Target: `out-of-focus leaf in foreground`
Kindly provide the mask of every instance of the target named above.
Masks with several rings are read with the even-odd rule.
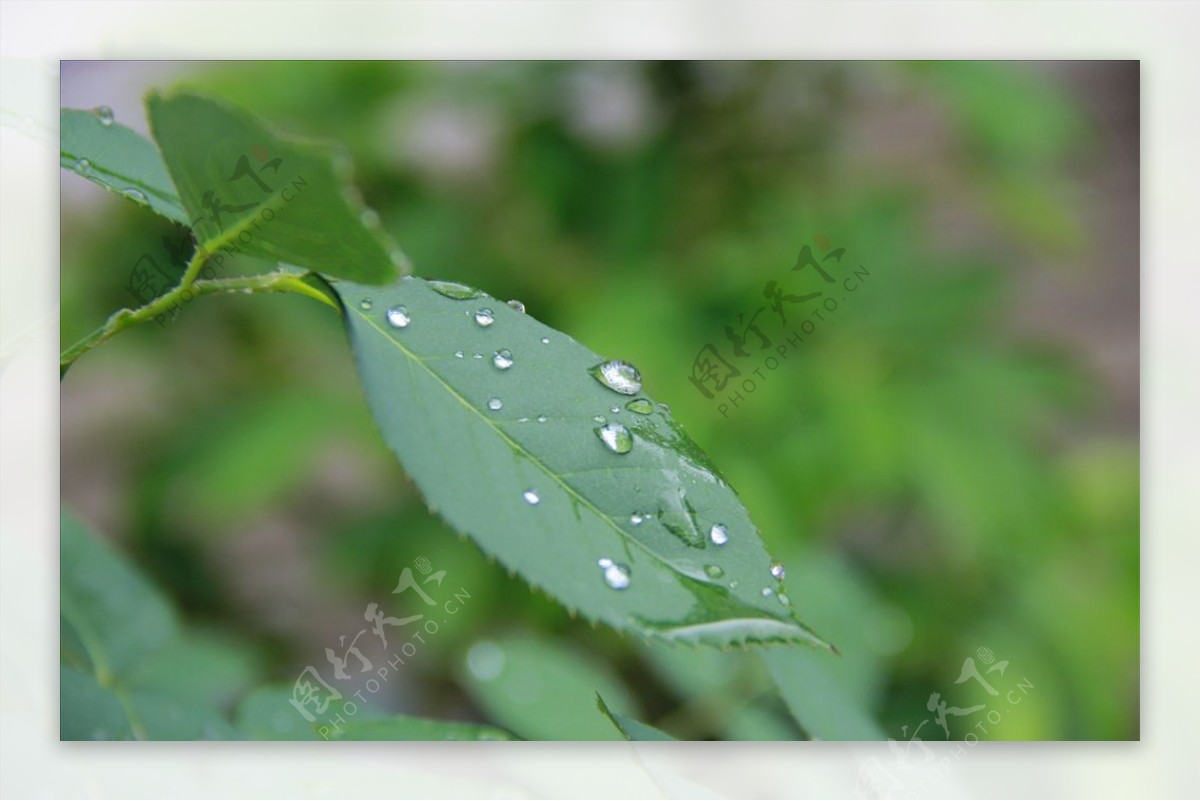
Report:
[[[97,739],[157,739],[162,740],[235,739],[239,737],[208,697],[178,691],[205,668],[202,663],[191,663],[175,677],[177,685],[164,682],[143,667],[179,643],[180,631],[174,614],[161,594],[124,560],[83,529],[76,519],[64,513],[61,520],[60,565],[60,650],[60,737],[64,740]]]
[[[335,726],[331,723],[309,723],[291,703],[292,687],[263,687],[249,694],[239,706],[236,717],[237,726],[246,736],[263,740],[370,740],[451,741],[514,740],[512,735],[500,728],[480,724],[435,720],[399,715],[383,715],[359,705],[354,715],[330,714],[344,720]]]

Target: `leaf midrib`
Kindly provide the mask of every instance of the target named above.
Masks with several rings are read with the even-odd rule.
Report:
[[[547,476],[581,504],[588,509],[606,525],[618,534],[622,541],[630,542],[673,573],[680,571],[663,557],[613,523],[613,517],[605,513],[561,478],[538,457],[511,437],[490,418],[483,414],[427,364],[423,359],[385,331],[375,320],[356,309],[351,308],[351,304],[343,304],[375,330],[388,342],[394,345],[414,362],[418,364],[453,396],[461,405],[489,427],[515,450],[522,454],[534,464]],[[780,620],[771,615],[767,619]]]

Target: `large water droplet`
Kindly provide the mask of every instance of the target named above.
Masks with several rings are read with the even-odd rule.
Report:
[[[110,126],[114,121],[114,114],[111,108],[107,106],[99,106],[93,110],[93,113],[101,124],[104,126]]]
[[[614,453],[621,454],[627,453],[632,449],[633,441],[632,436],[626,427],[619,423],[609,423],[596,429],[595,432],[607,448]]]
[[[710,539],[716,546],[725,545],[728,541],[728,529],[722,524],[714,524],[711,528],[709,533]]]
[[[487,406],[490,410],[495,411],[502,409],[503,405],[502,401],[498,398],[494,397],[487,401]]]
[[[526,307],[521,301],[514,299],[511,300],[507,301],[507,305],[514,310],[518,312],[524,314],[526,311]]]
[[[778,580],[784,580],[786,573],[785,569],[781,563],[776,562],[771,565],[770,570],[771,575]]]
[[[140,205],[144,206],[148,205],[148,199],[143,191],[133,188],[127,188],[120,193],[125,197]]]
[[[360,301],[359,306],[364,311],[372,309],[373,304],[372,300],[368,298],[365,298]]]
[[[91,169],[91,163],[88,159],[84,158],[78,160],[76,165],[78,172],[85,174],[89,173]]]
[[[405,306],[396,306],[388,310],[387,315],[388,323],[395,328],[405,328],[410,324],[411,319]]]
[[[616,392],[627,395],[635,394],[641,390],[641,376],[638,370],[630,363],[620,360],[609,360],[593,367],[589,371],[600,383]]]
[[[536,491],[531,489],[523,492],[523,497],[526,502],[531,505],[538,505],[540,502],[540,498]]]
[[[725,572],[720,566],[713,564],[709,564],[704,567],[704,571],[708,577],[715,579],[721,578]]]
[[[652,413],[653,409],[653,405],[649,400],[642,398],[638,398],[628,402],[625,408],[633,412],[644,415],[648,415]]]
[[[495,321],[493,310],[486,308],[482,308],[474,313],[474,321],[481,327],[490,327]]]
[[[477,298],[483,296],[484,292],[469,286],[455,282],[431,280],[426,282],[429,287],[440,294],[446,297],[457,300],[464,300]]]
[[[506,370],[512,367],[514,362],[511,352],[506,349],[500,349],[495,352],[492,360],[495,367],[501,370]]]
[[[628,567],[614,562],[611,559],[603,558],[598,561],[598,565],[603,569],[604,582],[613,589],[622,590],[626,588],[630,585],[630,572]]]

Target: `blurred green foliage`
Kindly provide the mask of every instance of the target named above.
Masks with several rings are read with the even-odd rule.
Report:
[[[928,718],[931,692],[962,708],[990,700],[977,685],[957,682],[965,660],[984,647],[1009,664],[1002,685],[1026,678],[1034,687],[985,737],[1000,739],[1125,739],[1138,737],[1139,509],[1137,432],[1100,424],[1107,403],[1079,353],[1012,333],[1021,259],[1077,254],[1087,241],[1084,214],[1069,199],[1070,176],[1098,137],[1083,111],[1045,73],[1013,64],[280,63],[205,64],[187,83],[251,110],[285,130],[343,142],[355,161],[357,185],[421,275],[460,280],[526,303],[530,313],[601,352],[631,360],[740,493],[768,545],[789,567],[789,591],[801,615],[843,651],[838,687],[901,740]],[[430,515],[373,428],[336,315],[303,297],[224,297],[191,304],[169,325],[135,328],[80,361],[63,384],[63,501],[123,542],[131,556],[220,647],[223,670],[237,685],[289,683],[306,664],[323,665],[324,648],[357,631],[365,602],[387,599],[402,569],[423,556],[472,597],[374,701],[387,711],[492,723],[531,737],[616,736],[594,709],[596,689],[610,705],[677,737],[768,739],[800,736],[754,654],[675,650],[588,628],[504,573]],[[688,381],[697,352],[709,342],[729,352],[723,329],[762,306],[766,282],[802,289],[790,267],[818,234],[848,251],[838,277],[861,263],[871,275],[740,404],[723,414]],[[73,342],[129,301],[124,288],[131,265],[170,230],[151,215],[87,186],[88,214],[65,204],[62,225],[62,342]],[[885,166],[861,158],[884,148],[854,140],[873,133],[872,107],[915,107],[938,143]],[[481,644],[543,667],[541,691],[481,680],[469,663]],[[948,192],[964,199],[988,249],[933,221]],[[557,724],[544,711],[559,708],[589,667],[605,684],[568,702],[595,715]],[[146,682],[210,662],[180,653],[146,670]],[[232,682],[195,677],[194,693],[211,697]],[[768,309],[759,320],[776,345],[787,335]],[[949,718],[950,737],[963,737],[977,719]],[[931,721],[920,737],[943,736]]]

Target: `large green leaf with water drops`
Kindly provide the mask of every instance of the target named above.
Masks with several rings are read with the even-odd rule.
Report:
[[[383,288],[338,284],[366,398],[385,438],[432,507],[502,563],[573,611],[626,632],[683,643],[715,645],[793,642],[826,645],[793,615],[769,557],[743,504],[703,452],[685,435],[668,410],[630,384],[615,392],[591,372],[606,360],[564,334],[491,297],[413,278]]]
[[[147,100],[148,119],[165,164],[200,243],[223,243],[247,255],[312,269],[323,274],[368,283],[384,283],[395,278],[401,255],[351,186],[348,160],[327,146],[286,139],[273,132],[252,115],[201,95],[179,93],[170,95],[151,94]]]
[[[159,153],[152,143],[133,130],[115,121],[107,109],[94,110],[60,109],[60,165],[84,178],[177,222],[187,224],[188,217]]]

